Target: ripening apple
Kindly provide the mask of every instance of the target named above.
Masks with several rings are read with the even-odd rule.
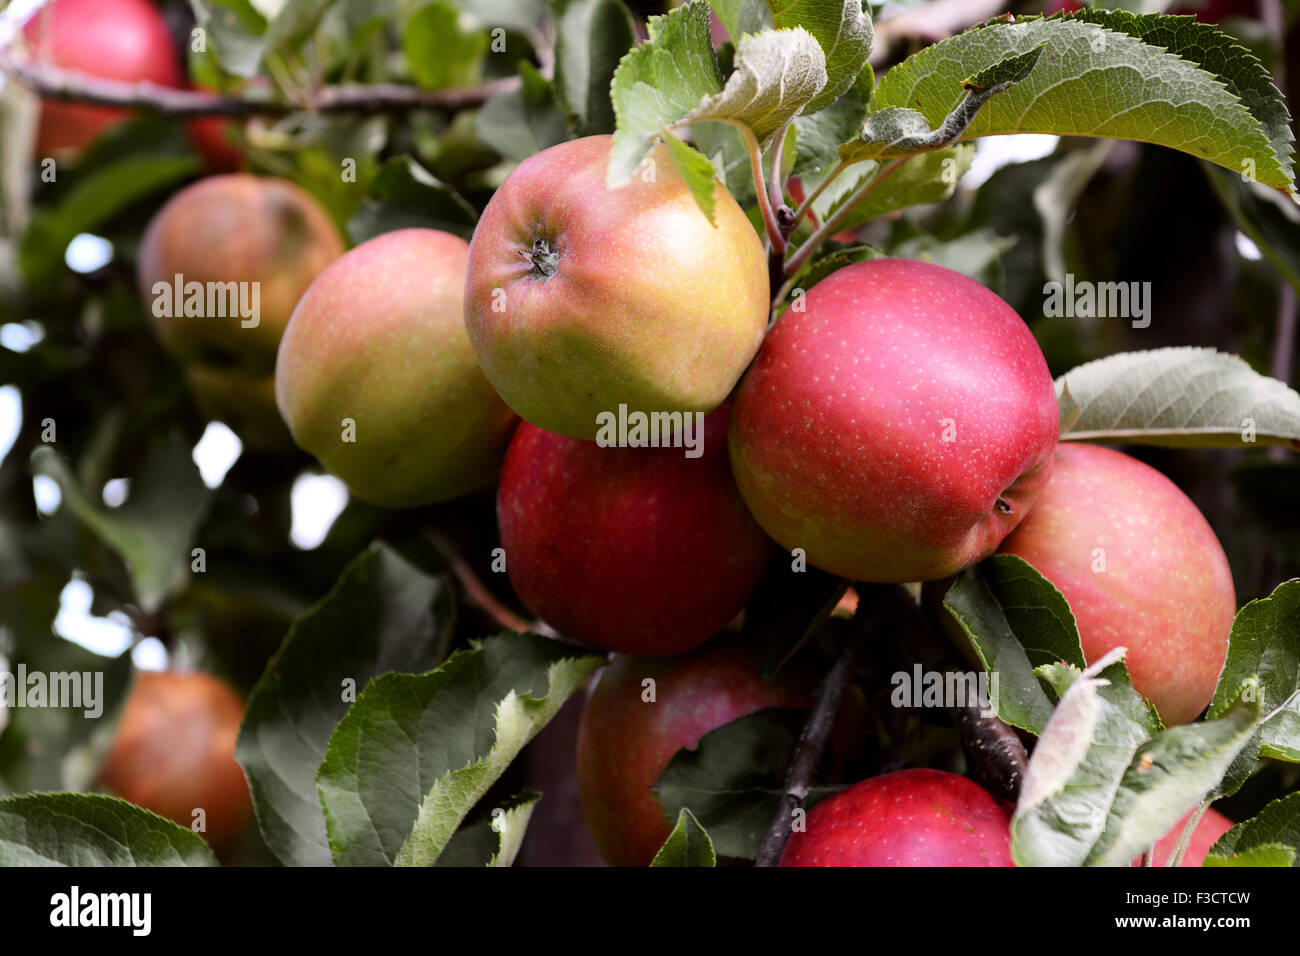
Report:
[[[161,12],[148,0],[56,0],[35,14],[23,31],[35,60],[100,78],[135,83],[150,83],[163,87],[180,87],[184,81],[171,34]],[[128,110],[65,101],[50,98],[42,101],[36,150],[40,157],[59,151],[79,149],[130,115]]]
[[[727,635],[683,656],[651,658],[616,655],[585,703],[578,732],[577,761],[578,789],[587,825],[604,859],[614,866],[647,866],[671,831],[671,824],[656,794],[650,789],[679,749],[696,747],[702,735],[765,707],[807,707],[814,681],[789,664],[770,680],[761,679],[755,667],[753,648]]]
[[[1053,583],[1067,599],[1077,622],[1085,659],[1092,662],[1116,646],[1127,647],[1126,663],[1135,689],[1154,705],[1165,725],[1184,724],[1195,718],[1212,699],[1225,658],[1236,605],[1231,569],[1217,537],[1194,503],[1168,478],[1138,460],[1112,449],[1076,443],[1061,443],[1050,482],[1024,522],[1005,541],[1000,550],[1022,557]]]
[[[197,406],[206,415],[228,423],[249,447],[268,452],[292,446],[269,397],[279,342],[299,298],[318,274],[344,251],[341,239],[329,216],[310,195],[288,181],[232,173],[204,179],[178,192],[154,216],[144,234],[137,263],[139,289],[163,347],[186,365],[188,382]]]
[[[322,270],[344,252],[341,239],[329,215],[308,193],[287,181],[239,173],[205,178],[176,193],[152,218],[142,239],[138,263],[139,286],[164,347],[180,360],[261,373],[273,369],[280,338],[301,295]]]
[[[785,549],[802,548],[810,564],[851,579],[875,582],[921,581],[943,577],[987,557],[1026,514],[1048,479],[1060,421],[1053,382],[1040,349],[1019,315],[986,287],[947,268],[914,260],[880,259],[846,266],[795,299],[770,332],[733,401],[730,441],[731,459],[739,489],[760,525]]]
[[[198,818],[193,811],[203,809],[206,839],[219,852],[229,848],[252,821],[252,804],[244,774],[233,754],[245,706],[236,693],[223,681],[202,673],[137,672],[113,743],[100,772],[100,784],[123,798],[191,829]]]
[[[1200,867],[1214,843],[1235,825],[1222,814],[1212,809],[1208,809],[1194,830],[1186,850],[1180,862],[1180,867]],[[1170,831],[1154,845],[1153,866],[1159,867],[1166,866],[1191,815],[1190,811]],[[1131,865],[1141,866],[1140,855]]]
[[[449,499],[478,488],[494,478],[517,419],[491,387],[477,363],[464,326],[462,306],[468,244],[456,235],[415,227],[382,234],[354,248],[325,269],[300,300],[280,344],[275,379],[277,404],[298,445],[313,454],[360,499],[383,506],[408,507]]]
[[[769,285],[765,254],[753,226],[722,184],[714,182],[715,222],[711,226],[661,143],[629,184],[612,190],[605,184],[612,137],[594,136],[559,144],[527,159],[511,172],[485,208],[471,242],[464,313],[470,337],[488,380],[521,417],[549,431],[586,439],[596,438],[599,413],[618,411],[620,404],[635,412],[710,412],[725,399],[762,342],[769,310]]]
[[[698,457],[689,457],[687,447],[606,447],[521,424],[508,450],[498,490],[498,520],[510,581],[528,608],[562,633],[593,648],[642,655],[670,655],[692,650],[720,630],[743,608],[760,579],[773,547],[739,497],[729,467],[726,443],[727,407],[703,417],[703,428],[692,428],[691,443],[698,443]]]
[[[808,812],[804,831],[793,831],[781,859],[780,866],[926,867],[965,867],[1012,866],[1008,814],[987,791],[963,776],[930,769],[906,769],[868,779],[824,799]]]

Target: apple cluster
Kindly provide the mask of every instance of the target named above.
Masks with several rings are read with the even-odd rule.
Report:
[[[847,265],[795,297],[773,326],[767,256],[751,221],[721,183],[714,182],[711,222],[661,144],[627,186],[607,184],[611,137],[594,136],[551,147],[516,166],[486,206],[470,241],[430,228],[386,232],[347,251],[331,218],[309,194],[284,180],[235,172],[208,177],[174,195],[149,224],[138,256],[138,284],[163,347],[183,364],[197,407],[263,451],[299,445],[366,502],[399,509],[446,501],[496,483],[498,524],[510,582],[523,604],[560,635],[613,656],[582,714],[576,768],[585,815],[602,854],[614,865],[647,865],[670,828],[652,785],[676,753],[722,725],[766,707],[808,707],[817,676],[796,663],[765,679],[747,646],[729,630],[778,554],[855,582],[940,582],[1000,550],[1026,559],[1061,590],[1074,613],[1089,662],[1122,644],[1133,682],[1168,725],[1191,721],[1208,705],[1224,661],[1236,601],[1227,561],[1214,532],[1186,495],[1152,468],[1115,450],[1059,441],[1057,392],[1040,348],[1018,313],[977,281],[923,260],[877,259]],[[1008,808],[972,781],[951,773],[914,768],[858,782],[816,805],[784,851],[783,865],[1010,865]],[[251,807],[232,752],[242,706],[229,688],[200,675],[139,675],[101,781],[136,802],[188,824],[193,808],[206,807],[213,844],[227,844],[246,823]],[[182,86],[164,22],[145,0],[60,0],[28,30],[55,63],[119,78]],[[95,107],[46,104],[38,147],[42,154],[82,146],[121,115]],[[697,454],[670,440],[609,445],[599,424],[615,412],[697,429]],[[84,50],[69,22],[103,16],[135,39]],[[139,60],[101,63],[102,48],[137,50]],[[1221,833],[1226,821],[1211,814],[1201,826]]]

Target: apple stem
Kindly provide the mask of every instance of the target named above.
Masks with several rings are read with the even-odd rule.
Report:
[[[1166,866],[1175,867],[1179,866],[1190,844],[1193,834],[1213,800],[1207,799],[1200,803],[1190,816],[1187,823],[1167,861]],[[1150,866],[1154,863],[1151,858],[1152,850],[1149,849],[1143,856],[1143,866]]]
[[[429,529],[426,533],[427,538],[446,563],[460,584],[467,599],[494,620],[501,629],[522,633],[539,629],[504,605],[483,583],[450,540],[437,530]]]

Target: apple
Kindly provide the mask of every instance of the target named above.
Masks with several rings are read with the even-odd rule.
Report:
[[[780,861],[781,866],[919,867],[1012,866],[1008,814],[986,790],[963,776],[930,769],[906,769],[862,781],[821,801],[806,814],[806,830],[792,833]]]
[[[759,582],[772,551],[772,544],[750,515],[738,493],[730,471],[726,447],[727,409],[725,405],[704,418],[698,457],[687,457],[684,447],[604,447],[521,423],[507,453],[498,490],[498,519],[508,574],[517,594],[532,611],[568,637],[597,649],[649,656],[678,654],[695,648],[719,631],[741,610]]]
[[[1212,846],[1224,834],[1233,827],[1234,823],[1222,814],[1212,809],[1208,809],[1194,830],[1189,844],[1179,865],[1183,867],[1200,867]],[[1156,843],[1153,856],[1153,865],[1158,867],[1166,865],[1191,815],[1190,811],[1163,837]],[[1141,866],[1140,856],[1131,865]]]
[[[1032,334],[1011,307],[979,283],[938,265],[913,260],[883,259],[848,265],[797,298],[774,326],[735,395],[729,439],[732,465],[740,491],[760,525],[785,549],[803,548],[809,564],[851,579],[888,584],[945,577],[989,555],[1026,514],[1048,479],[1060,421],[1052,378]]]
[[[370,503],[393,507],[409,507],[454,498],[493,480],[517,419],[480,371],[465,330],[462,307],[468,245],[462,238],[437,230],[414,228],[385,233],[361,244],[328,266],[302,296],[280,343],[275,376],[276,402],[297,443],[347,484],[353,494]]]
[[[33,59],[100,78],[135,83],[149,83],[164,87],[181,87],[183,78],[172,36],[160,11],[146,0],[53,0],[46,9],[36,12],[23,31],[32,51]],[[105,131],[129,117],[128,110],[48,99],[42,102],[36,149],[38,156],[82,148]]]
[[[477,356],[490,382],[522,418],[550,431],[585,439],[596,438],[598,413],[616,413],[622,404],[635,413],[711,411],[725,399],[761,344],[767,324],[770,292],[765,254],[753,226],[722,184],[714,182],[715,223],[710,226],[662,143],[655,147],[641,171],[629,185],[610,190],[605,183],[612,137],[594,136],[556,145],[525,160],[510,173],[485,209],[471,240],[464,315]]]
[[[223,681],[202,673],[137,672],[114,740],[100,772],[100,784],[124,799],[191,828],[195,822],[195,809],[205,810],[205,837],[217,852],[228,849],[252,821],[252,806],[246,779],[233,754],[244,710],[240,697]]]
[[[154,216],[144,233],[138,259],[138,284],[164,348],[183,361],[255,373],[272,371],[280,338],[301,295],[322,270],[344,252],[341,239],[329,215],[311,196],[289,181],[239,173],[206,178],[179,191]],[[256,316],[246,317],[240,312],[236,298],[250,308],[257,304]],[[202,293],[192,299],[191,289]]]
[[[726,635],[684,656],[651,658],[616,655],[585,703],[578,731],[577,768],[579,794],[588,827],[604,859],[614,866],[647,866],[671,831],[671,823],[651,788],[679,749],[696,747],[702,735],[765,707],[807,707],[813,681],[789,664],[770,680],[761,679],[754,665],[754,650],[738,639]],[[645,700],[652,687],[645,682],[653,681],[654,700]]]
[[[1166,726],[1192,721],[1211,700],[1225,659],[1236,603],[1231,572],[1222,547],[1205,518],[1176,485],[1153,468],[1118,451],[1091,445],[1063,443],[1058,451],[1051,481],[1025,520],[1003,543],[1001,551],[1022,557],[1046,577],[1064,594],[1076,618],[1085,659],[1091,662],[1117,646],[1127,647],[1126,663],[1135,689],[1152,702]]]

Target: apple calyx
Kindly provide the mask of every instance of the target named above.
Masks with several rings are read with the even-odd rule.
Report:
[[[555,275],[558,270],[559,254],[558,249],[553,249],[549,241],[543,237],[539,237],[533,240],[531,250],[520,250],[520,254],[525,260],[530,261],[532,268],[529,276],[539,279],[544,279]]]

